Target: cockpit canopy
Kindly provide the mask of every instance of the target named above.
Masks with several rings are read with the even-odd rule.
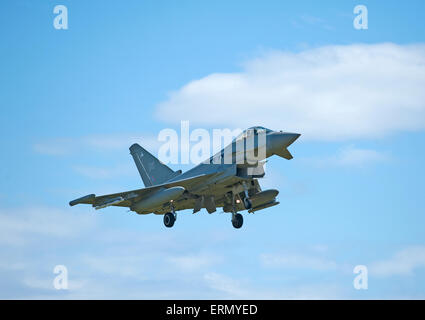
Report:
[[[266,134],[270,132],[272,132],[273,131],[269,129],[264,127],[258,126],[253,126],[255,127],[251,127],[245,130],[237,136],[234,140],[234,141],[238,141],[239,140],[260,134]]]

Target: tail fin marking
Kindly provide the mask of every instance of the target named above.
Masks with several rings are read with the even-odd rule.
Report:
[[[138,144],[133,144],[129,149],[138,170],[143,181],[145,186],[147,187],[163,183],[167,181],[176,176],[176,172],[161,162],[154,156]]]

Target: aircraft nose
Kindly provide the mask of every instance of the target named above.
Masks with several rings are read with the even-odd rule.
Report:
[[[282,148],[286,148],[290,145],[296,140],[297,140],[300,135],[301,134],[296,133],[276,132],[274,132],[272,136],[272,149],[277,150],[281,150]]]
[[[284,132],[280,131],[281,132],[273,132],[268,135],[267,142],[267,157],[268,157],[274,154],[282,157],[286,159],[292,159],[292,156],[287,149],[293,142],[299,138],[301,134]]]
[[[299,138],[301,134],[295,133],[283,133],[284,138],[286,141],[287,146],[291,145],[293,142]]]

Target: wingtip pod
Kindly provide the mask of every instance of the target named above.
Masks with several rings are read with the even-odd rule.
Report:
[[[89,204],[93,203],[96,196],[94,195],[96,194],[91,194],[84,196],[77,199],[73,200],[69,202],[69,205],[72,206],[83,203],[88,204]]]

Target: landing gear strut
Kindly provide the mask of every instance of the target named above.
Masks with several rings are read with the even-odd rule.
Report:
[[[252,208],[252,203],[249,198],[248,188],[245,182],[243,182],[242,185],[243,185],[245,197],[243,201],[244,203],[245,208],[248,210]]]
[[[245,208],[248,210],[252,208],[252,204],[250,200],[251,199],[245,198],[243,199],[245,200],[243,200]]]
[[[237,213],[235,203],[235,194],[236,193],[232,192],[232,224],[234,228],[238,229],[242,227],[243,223],[243,217],[241,214]]]

